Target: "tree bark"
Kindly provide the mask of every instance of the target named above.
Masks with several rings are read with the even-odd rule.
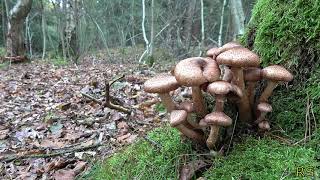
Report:
[[[43,0],[41,0],[42,16],[41,23],[42,21],[42,28],[43,44],[42,57],[42,61],[45,57],[46,51],[46,22],[45,15],[45,11],[43,3]]]
[[[150,43],[149,56],[153,56],[153,52],[154,40],[154,0],[151,0],[151,30],[150,39]]]
[[[199,56],[203,55],[202,54],[202,51],[204,47],[205,34],[205,30],[204,17],[204,9],[203,0],[200,1],[201,7],[201,40],[200,51]]]
[[[3,0],[1,4],[2,6],[2,22],[3,38],[3,43],[4,45],[6,41],[7,27],[8,13],[7,4],[6,0],[4,0],[4,2]]]
[[[19,0],[16,4],[10,11],[9,19],[8,24],[8,29],[7,40],[6,44],[7,56],[24,56],[26,48],[25,47],[23,35],[23,23],[24,21],[31,9],[32,4],[32,0]]]
[[[184,37],[185,37],[186,51],[189,51],[191,42],[192,29],[193,21],[194,12],[195,10],[196,0],[191,0],[189,4],[189,8],[187,14],[185,26]]]
[[[244,22],[245,20],[244,13],[242,5],[242,1],[240,0],[231,0],[230,4],[230,8],[232,17],[233,27],[233,40],[237,40],[236,39],[238,35],[242,35],[244,32]]]
[[[222,6],[221,14],[220,19],[220,26],[218,40],[218,44],[220,48],[222,45],[222,36],[224,21],[224,15],[226,3],[226,0],[224,0]]]

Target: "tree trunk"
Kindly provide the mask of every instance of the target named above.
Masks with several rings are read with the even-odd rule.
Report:
[[[11,9],[9,17],[8,26],[7,42],[6,43],[7,56],[24,56],[25,54],[25,47],[23,35],[23,23],[24,21],[31,9],[32,4],[32,0],[19,0],[13,8]]]
[[[6,0],[4,0],[4,2],[3,0],[1,4],[2,6],[2,22],[3,38],[3,44],[5,44],[6,40],[7,28],[8,12],[7,14],[8,9],[7,8],[7,4]]]
[[[186,18],[185,29],[184,34],[186,51],[189,51],[190,47],[191,39],[192,32],[191,34],[192,29],[194,13],[195,10],[196,0],[191,0],[189,4],[189,6]]]
[[[237,40],[236,39],[238,35],[242,35],[244,32],[244,22],[245,20],[244,13],[242,5],[242,1],[240,0],[231,0],[230,5],[230,9],[232,17],[233,35],[233,40]]]
[[[150,57],[153,56],[153,52],[154,40],[154,0],[151,0],[151,29],[150,40],[150,44],[149,55]]]
[[[202,51],[204,48],[205,32],[204,16],[204,7],[203,0],[200,1],[201,5],[201,38],[200,51],[199,56],[203,55],[202,54]]]
[[[43,3],[43,0],[41,0],[42,16],[42,28],[43,44],[42,57],[42,61],[45,57],[46,49],[46,22],[45,15],[45,11]]]
[[[224,21],[224,15],[226,3],[226,0],[224,0],[222,6],[221,14],[220,19],[220,26],[218,40],[218,46],[221,47],[222,45],[222,36]]]

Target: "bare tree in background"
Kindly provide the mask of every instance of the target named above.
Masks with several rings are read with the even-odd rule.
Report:
[[[42,28],[43,44],[42,57],[42,61],[45,57],[46,51],[46,23],[45,12],[45,8],[43,4],[44,3],[43,0],[41,0],[41,12],[42,10],[41,14],[42,18],[41,16]]]
[[[8,26],[7,40],[6,44],[7,56],[24,56],[26,47],[25,49],[23,34],[23,27],[25,19],[30,11],[32,6],[32,0],[19,0],[16,4],[11,10],[9,15]]]
[[[224,19],[224,15],[226,3],[226,0],[223,0],[222,9],[221,11],[220,22],[219,34],[218,39],[218,46],[221,47],[222,45],[222,35],[223,31]]]
[[[242,5],[242,1],[236,0],[231,0],[230,3],[230,7],[232,19],[233,38],[234,41],[236,39],[238,35],[242,35],[244,32],[244,26],[245,18],[243,9]]]

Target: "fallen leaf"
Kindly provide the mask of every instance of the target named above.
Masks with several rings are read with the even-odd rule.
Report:
[[[56,171],[53,175],[54,179],[57,180],[74,180],[76,176],[84,170],[86,165],[86,162],[81,161],[76,164],[76,166],[72,169],[66,169],[68,170],[63,169]]]

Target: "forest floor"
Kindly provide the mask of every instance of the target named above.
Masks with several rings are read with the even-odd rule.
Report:
[[[151,68],[131,63],[137,61],[126,57],[121,57],[121,61],[117,63],[111,63],[100,57],[88,56],[83,59],[79,65],[71,65],[59,60],[42,61],[37,60],[30,63],[14,64],[1,64],[0,70],[0,176],[4,179],[72,179],[76,178],[89,179],[177,179],[181,174],[189,178],[196,174],[196,177],[230,179],[248,179],[259,176],[263,179],[302,179],[297,174],[297,169],[304,170],[303,175],[309,177],[319,177],[320,141],[319,127],[315,124],[320,113],[320,102],[318,96],[310,99],[305,94],[319,93],[319,87],[316,83],[307,84],[311,91],[309,93],[298,88],[292,89],[282,89],[276,93],[273,101],[274,111],[270,118],[272,122],[272,131],[262,135],[255,132],[241,134],[235,132],[233,141],[225,144],[226,156],[221,156],[198,147],[179,135],[177,131],[167,126],[167,119],[166,112],[156,95],[145,93],[142,89],[143,82],[157,73],[169,71],[172,63],[159,63]],[[103,106],[106,96],[106,84],[111,84],[108,96],[113,103],[128,109],[131,113],[126,113]],[[181,88],[172,94],[175,100],[180,101],[189,93],[186,89]],[[312,124],[309,129],[304,125],[308,122]],[[312,79],[318,79],[316,74]]]
[[[151,107],[159,102],[156,95],[146,94],[142,89],[143,82],[149,77],[155,74],[154,70],[129,63],[121,64],[108,64],[103,61],[94,60],[94,57],[87,57],[78,65],[67,65],[61,66],[41,61],[34,61],[30,63],[12,64],[13,65],[3,64],[0,71],[0,176],[6,179],[39,179],[51,177],[68,178],[76,176],[87,168],[93,162],[111,154],[118,149],[132,143],[139,136],[144,136],[145,132],[160,125],[165,112],[161,106],[157,112]],[[115,80],[111,86],[109,95],[112,102],[129,110],[130,114],[106,107],[101,104],[105,99],[105,85]]]

